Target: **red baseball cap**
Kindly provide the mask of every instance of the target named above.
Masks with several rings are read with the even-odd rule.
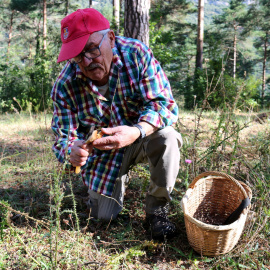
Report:
[[[61,35],[62,45],[57,62],[61,62],[72,58],[78,55],[82,51],[86,44],[91,34],[98,31],[104,30],[110,28],[110,24],[108,20],[98,11],[92,8],[88,8],[84,9],[79,9],[65,17],[61,22]]]

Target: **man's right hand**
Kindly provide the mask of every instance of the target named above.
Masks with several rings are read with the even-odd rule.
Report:
[[[84,165],[85,165],[87,159],[93,148],[92,144],[85,144],[85,141],[81,140],[78,140],[77,142],[76,140],[71,148],[70,160],[71,164],[75,167],[79,166],[80,167]]]

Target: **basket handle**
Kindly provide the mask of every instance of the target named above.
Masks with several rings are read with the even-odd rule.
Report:
[[[222,176],[229,180],[233,181],[240,189],[242,192],[244,196],[244,198],[241,203],[236,210],[232,213],[230,215],[226,220],[224,224],[222,225],[227,225],[232,223],[238,219],[244,209],[248,207],[250,204],[250,200],[245,190],[239,182],[231,176],[221,172],[215,172],[211,171],[209,172],[205,172],[197,176],[189,186],[189,188],[193,189],[197,181],[206,176],[210,176],[208,175],[215,176]]]
[[[195,178],[189,186],[188,188],[189,188],[193,189],[197,181],[198,181],[202,178],[208,176],[222,176],[229,180],[230,180],[236,184],[239,188],[243,194],[245,199],[249,197],[248,196],[245,190],[242,186],[236,179],[229,175],[225,173],[221,172],[218,172],[210,171],[208,172],[204,172],[200,174],[196,177]]]

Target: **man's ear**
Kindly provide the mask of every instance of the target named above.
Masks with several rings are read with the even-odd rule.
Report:
[[[115,43],[115,35],[113,30],[110,30],[107,35],[108,35],[110,44],[112,49],[113,47],[114,49]]]

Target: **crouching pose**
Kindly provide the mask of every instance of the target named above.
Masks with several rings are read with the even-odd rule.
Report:
[[[52,122],[52,128],[56,136],[56,141],[53,146],[53,150],[60,162],[69,161],[72,166],[81,168],[81,174],[85,185],[89,186],[89,205],[92,217],[108,220],[116,218],[123,206],[124,194],[130,167],[140,162],[148,162],[151,176],[146,201],[145,212],[154,238],[174,236],[175,226],[167,217],[170,198],[179,169],[180,149],[182,142],[181,135],[173,129],[172,124],[177,121],[178,113],[178,108],[172,94],[169,82],[164,72],[148,47],[138,40],[117,36],[113,32],[107,19],[94,8],[78,10],[64,18],[61,23],[61,34],[62,46],[57,62],[67,61],[55,83],[51,94],[54,105],[54,112]],[[89,132],[94,130],[100,130],[103,136],[89,144],[86,142]]]

